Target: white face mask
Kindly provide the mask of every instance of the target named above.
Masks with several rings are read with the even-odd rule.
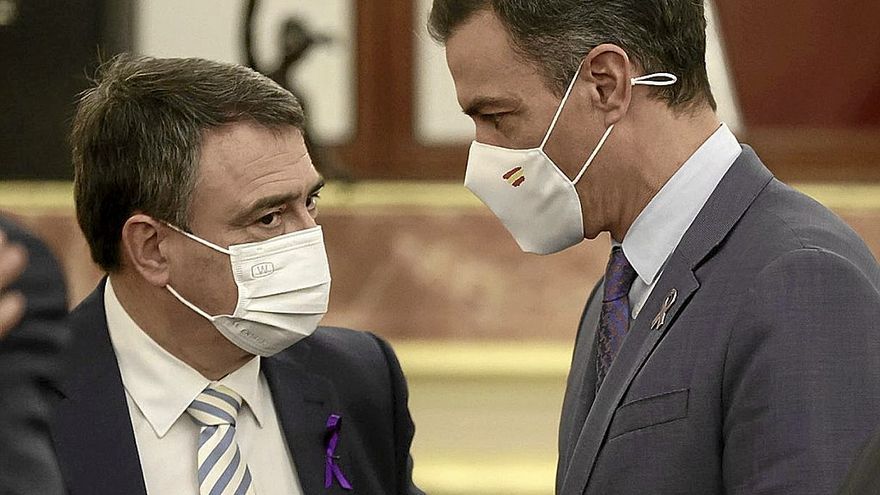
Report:
[[[575,187],[597,155],[615,126],[610,125],[574,180],[570,180],[545,153],[544,149],[578,78],[580,67],[569,86],[539,147],[530,149],[512,149],[489,145],[475,141],[471,145],[464,185],[489,207],[511,233],[523,251],[538,254],[551,254],[575,245],[584,240],[583,218],[580,200]],[[677,76],[667,73],[656,73],[631,79],[632,85],[667,86],[677,82]]]
[[[238,291],[238,301],[232,315],[211,316],[185,299],[168,284],[167,290],[182,303],[214,324],[220,333],[237,346],[252,354],[263,356],[274,355],[313,333],[328,308],[329,294],[331,279],[321,226],[278,236],[261,242],[233,245],[225,249],[169,224],[173,229],[203,245],[230,256],[233,275]]]

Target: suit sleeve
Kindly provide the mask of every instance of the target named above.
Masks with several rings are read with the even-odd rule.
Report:
[[[395,462],[398,475],[397,493],[401,495],[424,495],[423,491],[416,486],[412,478],[413,462],[410,450],[415,431],[415,427],[408,408],[408,391],[406,381],[395,353],[389,344],[380,337],[371,334],[376,340],[383,352],[388,368],[392,385],[392,397],[394,412]]]
[[[44,494],[51,495],[63,493],[61,477],[55,458],[48,427],[50,397],[59,372],[59,353],[69,338],[67,326],[63,321],[67,314],[65,288],[59,267],[45,246],[19,228],[4,221],[0,225],[11,241],[23,244],[28,252],[28,265],[20,278],[10,289],[22,291],[26,299],[27,308],[23,319],[0,343],[0,492],[7,494]]]
[[[740,318],[732,333],[725,363],[723,397],[723,465],[725,493],[757,495],[782,494],[802,495],[834,493],[842,482],[848,466],[880,421],[880,298],[876,286],[877,272],[868,275],[842,256],[816,249],[801,249],[784,255],[766,267],[755,280]]]

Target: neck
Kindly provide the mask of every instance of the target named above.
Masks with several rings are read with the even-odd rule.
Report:
[[[252,355],[234,345],[217,331],[211,323],[180,303],[164,288],[155,287],[148,284],[136,274],[128,273],[123,272],[111,275],[114,292],[123,308],[140,329],[165,350],[191,367],[210,380],[218,380],[238,369],[252,359]]]
[[[714,112],[708,109],[677,116],[670,113],[662,103],[662,108],[646,108],[631,118],[632,125],[625,126],[616,138],[616,153],[610,154],[612,162],[596,171],[606,177],[597,177],[594,183],[598,185],[590,195],[597,199],[591,207],[604,221],[593,230],[593,238],[601,231],[608,231],[614,240],[622,242],[633,223],[650,202],[669,180],[707,139],[718,129],[720,123]]]

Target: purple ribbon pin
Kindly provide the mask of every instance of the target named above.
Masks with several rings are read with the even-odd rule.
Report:
[[[325,488],[331,488],[334,478],[344,490],[352,490],[352,486],[344,475],[337,462],[339,458],[335,453],[339,439],[339,434],[341,427],[341,416],[336,414],[332,414],[327,418],[325,439],[326,443],[326,459],[325,482]]]

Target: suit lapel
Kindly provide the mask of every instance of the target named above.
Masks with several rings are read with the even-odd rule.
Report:
[[[615,412],[630,385],[653,351],[668,331],[672,331],[677,317],[686,307],[700,286],[694,273],[696,269],[724,239],[737,222],[772,178],[772,174],[763,166],[750,148],[744,145],[744,151],[722,180],[671,256],[661,277],[628,334],[625,341],[588,413],[571,456],[569,465],[576,468],[566,469],[560,495],[578,495],[584,493]],[[654,325],[655,316],[665,311],[665,320],[661,326]],[[673,289],[676,293],[674,304],[666,304]]]
[[[68,370],[60,386],[61,399],[57,406],[51,427],[59,462],[70,494],[147,494],[121,377],[109,336],[103,302],[104,282],[70,315],[74,338],[68,357]]]
[[[563,484],[562,494],[578,494],[583,492],[616,409],[633,379],[665,333],[671,326],[680,310],[685,306],[699,285],[689,270],[682,274],[678,265],[670,260],[667,269],[646,303],[639,318],[634,321],[623,345],[597,395],[579,433],[578,439]],[[668,292],[674,286],[678,292],[677,302],[667,314],[666,323],[660,330],[651,330],[652,316],[658,312]],[[668,276],[677,272],[679,276]]]
[[[356,488],[356,480],[352,479],[350,456],[346,440],[345,415],[341,413],[333,384],[325,378],[306,372],[311,348],[307,339],[279,355],[264,359],[263,369],[272,393],[273,399],[304,494],[347,494],[352,492],[344,490],[334,478],[331,488],[325,488],[326,448],[326,421],[331,414],[339,414],[343,416],[339,443],[335,453],[337,463],[350,483]]]

